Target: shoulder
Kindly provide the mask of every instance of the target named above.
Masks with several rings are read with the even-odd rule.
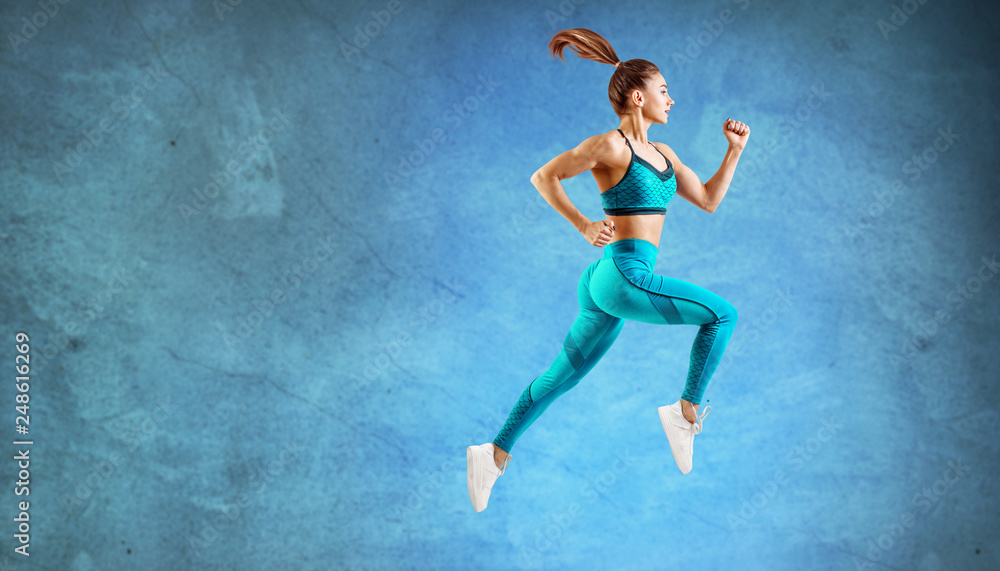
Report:
[[[654,142],[652,144],[664,154],[670,161],[676,170],[679,167],[683,167],[684,165],[672,148],[664,143]]]
[[[584,140],[578,147],[580,151],[594,158],[598,164],[598,168],[612,166],[619,167],[623,159],[627,161],[630,156],[625,140],[617,130],[612,130],[607,132],[591,136]]]
[[[616,130],[597,134],[587,138],[580,144],[580,147],[595,151],[607,151],[612,150],[620,146],[624,147],[625,143],[625,139]]]

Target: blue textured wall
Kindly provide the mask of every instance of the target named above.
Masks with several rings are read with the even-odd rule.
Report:
[[[91,569],[997,569],[998,373],[1000,301],[996,189],[999,8],[990,2],[794,2],[790,1],[490,3],[382,1],[333,5],[313,0],[277,2],[17,0],[0,7],[0,234],[4,271],[0,398],[8,440],[32,438],[32,445],[2,444],[1,568]],[[541,198],[527,179],[540,165],[588,137],[618,126],[606,95],[612,68],[567,54],[568,66],[545,52],[552,33],[570,27],[588,27],[607,37],[623,59],[644,58],[659,64],[675,101],[669,124],[652,126],[649,137],[669,144],[704,181],[716,173],[726,148],[721,123],[730,115],[753,129],[729,193],[712,216],[677,198],[667,214],[656,271],[717,291],[737,307],[741,318],[726,358],[705,394],[712,407],[687,477],[675,467],[655,410],[680,396],[695,328],[629,323],[602,362],[523,434],[485,512],[474,513],[466,491],[465,447],[492,440],[524,386],[551,364],[574,317],[578,275],[601,254]],[[30,336],[30,434],[15,434],[15,333]],[[572,201],[592,220],[602,216],[596,184],[587,173],[564,183]],[[18,502],[29,500],[30,559],[14,553]],[[17,496],[18,451],[29,450],[30,496]]]

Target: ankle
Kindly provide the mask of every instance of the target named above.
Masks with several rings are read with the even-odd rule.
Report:
[[[508,456],[509,454],[498,447],[494,446],[494,460],[497,467],[500,468]]]
[[[699,404],[695,404],[685,400],[681,398],[681,404],[682,414],[688,422],[690,422],[693,424],[697,422],[697,418],[698,408]]]

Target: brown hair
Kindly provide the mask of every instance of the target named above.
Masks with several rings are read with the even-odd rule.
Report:
[[[612,65],[618,63],[619,59],[609,42],[597,33],[585,28],[574,28],[556,32],[549,44],[549,50],[553,56],[559,56],[564,63],[563,50],[568,46],[574,50],[579,57]],[[608,91],[610,103],[619,117],[627,114],[629,95],[635,89],[644,90],[646,84],[660,69],[654,64],[644,59],[629,59],[617,67],[611,78]]]

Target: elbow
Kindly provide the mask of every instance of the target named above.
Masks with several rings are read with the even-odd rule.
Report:
[[[541,190],[544,185],[544,181],[545,181],[551,178],[540,168],[532,174],[530,178],[530,182],[541,192]]]
[[[705,212],[710,213],[714,213],[718,206],[718,204],[712,199],[713,195],[706,184],[702,184],[702,193],[703,203],[702,208]]]
[[[719,204],[715,201],[710,199],[710,198],[707,194],[704,198],[704,203],[701,208],[706,212],[710,214],[715,212]]]

